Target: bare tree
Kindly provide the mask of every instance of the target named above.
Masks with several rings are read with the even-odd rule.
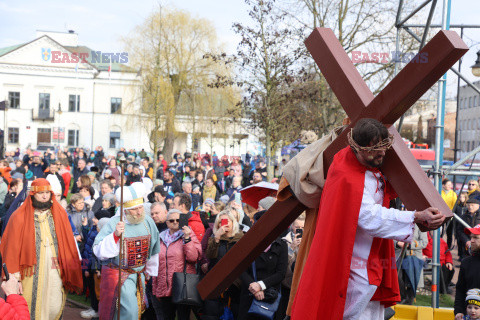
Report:
[[[218,44],[215,30],[211,22],[205,19],[191,17],[189,13],[179,10],[160,8],[142,24],[136,27],[130,35],[123,39],[129,52],[137,53],[132,56],[131,65],[136,68],[142,70],[141,101],[144,125],[147,130],[155,156],[160,147],[167,161],[171,161],[173,153],[174,143],[177,136],[176,127],[176,118],[180,113],[189,114],[196,111],[189,108],[196,105],[189,102],[188,93],[194,88],[198,88],[199,92],[215,79],[218,72],[223,70],[217,67],[217,63],[208,57],[207,53],[217,53],[221,51]]]

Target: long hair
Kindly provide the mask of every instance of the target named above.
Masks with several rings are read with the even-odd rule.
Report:
[[[237,220],[228,210],[224,210],[218,214],[215,220],[214,226],[213,229],[213,233],[217,233],[215,232],[219,229],[222,217],[228,217],[232,222],[232,234],[234,235],[238,233],[240,229],[239,226],[239,224]]]

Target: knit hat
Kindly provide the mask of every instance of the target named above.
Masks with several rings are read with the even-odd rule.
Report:
[[[201,187],[195,184],[192,186],[192,191],[199,190],[200,188]]]
[[[276,201],[276,199],[272,197],[268,196],[270,197],[262,198],[264,199],[260,200],[258,204],[264,209],[266,210],[270,209],[270,208]]]
[[[468,305],[473,305],[480,306],[480,289],[475,288],[467,291],[467,294],[466,301]]]
[[[92,176],[95,177],[96,175],[96,173],[91,171],[87,173],[88,176]]]
[[[212,206],[214,205],[214,199],[210,198],[207,198],[204,203],[204,204],[208,204]]]
[[[104,173],[105,174],[109,174],[111,176],[112,175],[112,171],[110,169],[106,169]]]
[[[21,173],[17,171],[12,175],[12,179],[23,179],[24,175]]]
[[[229,199],[228,195],[224,195],[222,196],[221,196],[219,200],[223,202],[225,204],[227,204],[229,200]]]
[[[99,229],[99,232],[103,227],[105,225],[109,222],[110,218],[104,217],[100,219],[99,220],[97,224],[97,228]]]
[[[116,202],[116,198],[114,194],[112,193],[108,193],[104,195],[103,194],[102,200],[106,200],[110,202],[111,206],[114,206]]]

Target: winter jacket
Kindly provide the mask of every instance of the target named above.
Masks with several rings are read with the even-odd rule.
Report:
[[[5,180],[7,184],[10,184],[11,180],[12,182],[11,171],[12,169],[9,167],[5,167],[0,169],[0,174]]]
[[[442,239],[440,239],[440,261],[441,265],[446,265],[444,264],[449,263],[453,264],[452,254],[451,253],[446,242]],[[428,237],[428,245],[422,250],[423,254],[429,258],[432,258],[432,239],[429,233],[427,233]]]
[[[25,299],[21,296],[16,294],[10,294],[6,299],[6,301],[0,298],[0,320],[29,320],[30,316],[27,303]]]
[[[195,211],[192,211],[186,214],[190,215],[189,216],[188,222],[188,226],[192,229],[196,236],[196,237],[200,243],[201,242],[205,233],[205,228],[201,219],[200,216],[199,212]]]
[[[232,237],[228,237],[223,234],[218,243],[217,243],[213,234],[213,229],[212,231],[212,236],[209,237],[208,241],[208,245],[206,251],[206,258],[210,261],[209,265],[209,269],[213,268],[213,267],[220,259],[224,257],[229,250],[242,238],[243,234],[242,232],[239,232]]]
[[[173,274],[176,272],[183,272],[185,261],[187,261],[186,272],[192,274],[196,273],[195,264],[201,253],[201,245],[193,231],[190,236],[191,241],[185,243],[183,237],[183,232],[179,232],[176,239],[167,247],[165,243],[166,235],[170,232],[168,229],[160,233],[160,249],[159,258],[158,277],[153,277],[152,288],[152,293],[158,298],[171,296]]]
[[[286,242],[280,239],[276,239],[271,245],[267,252],[262,252],[260,256],[255,259],[257,282],[262,281],[267,289],[273,287],[280,291],[281,283],[285,276],[288,263],[288,250]],[[253,298],[248,289],[250,283],[255,282],[252,270],[252,265],[240,276],[242,283],[238,320],[248,319],[247,313],[252,303]]]
[[[76,209],[71,204],[69,205],[68,205],[66,210],[68,214],[71,218],[74,225],[77,231],[81,232],[83,226],[82,225],[82,221],[83,217],[87,217],[88,219],[88,228],[92,228],[91,227],[93,223],[92,220],[94,216],[93,212],[90,210],[90,206],[87,204],[84,205],[84,209],[80,212],[76,211]],[[82,237],[83,239],[83,234]]]
[[[480,255],[474,255],[464,258],[461,262],[460,269],[456,286],[455,300],[454,305],[454,314],[461,313],[466,314],[466,309],[467,305],[465,300],[467,291],[474,288],[480,288],[480,273],[477,271],[480,270]]]
[[[46,159],[42,160],[44,161],[43,164],[40,164],[32,163],[28,165],[29,171],[31,171],[32,172],[34,177],[36,178],[40,178],[44,177],[44,171],[48,166],[48,160]]]
[[[66,172],[62,172],[61,175],[64,182],[65,188],[65,190],[63,194],[64,197],[67,197],[70,187],[70,184],[72,176],[70,172],[68,171],[64,171]]]
[[[462,220],[472,227],[477,226],[475,225],[480,224],[480,210],[477,210],[475,213],[471,214],[467,211],[462,215],[460,217]],[[463,245],[470,240],[470,237],[464,232],[464,228],[463,224],[457,222],[456,227],[457,231],[456,229],[457,240],[460,244],[458,245]]]
[[[449,192],[445,192],[445,190],[441,190],[441,195],[443,199],[451,210],[453,210],[454,207],[456,202],[457,202],[457,194],[452,190],[447,191]]]
[[[86,167],[82,170],[76,167],[74,170],[73,179],[73,185],[71,193],[78,193],[79,191],[79,189],[76,183],[80,176],[88,174],[89,171],[87,167]]]
[[[95,259],[95,257],[93,253],[93,244],[98,233],[97,228],[96,226],[92,226],[92,227],[89,231],[87,227],[82,227],[83,238],[85,239],[84,244],[84,246],[82,254],[82,258],[83,260],[81,265],[86,266],[86,270],[90,270],[95,268],[95,263],[93,263]]]

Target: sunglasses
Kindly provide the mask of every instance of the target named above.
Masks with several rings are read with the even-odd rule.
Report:
[[[470,183],[469,186],[475,186],[477,184],[473,183]]]
[[[177,222],[178,224],[179,220],[180,219],[169,219],[168,222],[173,223]]]

